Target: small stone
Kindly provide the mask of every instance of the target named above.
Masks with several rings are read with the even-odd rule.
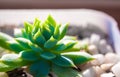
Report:
[[[89,45],[90,43],[90,39],[88,38],[84,38],[82,41],[87,44]]]
[[[90,44],[92,44],[98,46],[98,45],[100,41],[100,36],[97,34],[92,34],[90,38]]]
[[[113,53],[107,53],[105,56],[105,63],[114,63],[115,64],[119,62],[120,60],[119,56],[117,54]]]
[[[101,77],[114,77],[116,76],[112,73],[104,73],[99,76]]]
[[[106,63],[108,64],[102,64],[100,67],[102,70],[107,71],[111,69],[111,67],[115,64],[111,63]]]
[[[106,51],[111,52],[113,52],[113,50],[111,46],[109,45],[106,46]]]
[[[95,45],[91,45],[87,47],[89,48],[88,49],[89,53],[94,54],[98,54],[98,50],[96,46]]]
[[[22,33],[20,28],[15,28],[14,31],[14,36],[21,36],[21,32]]]
[[[82,75],[84,76],[82,77],[96,77],[96,73],[93,67],[88,68],[87,70],[83,71]]]
[[[90,62],[87,62],[87,63],[76,66],[81,70],[85,70],[91,67],[92,66]]]
[[[100,40],[98,47],[100,53],[102,54],[106,54],[108,51],[106,48],[107,44],[105,39],[101,39],[103,40]]]
[[[3,72],[0,72],[0,77],[8,77],[7,73]]]
[[[94,65],[94,66],[103,64],[105,61],[104,55],[100,54],[97,54],[92,56],[96,59],[90,62],[92,63],[90,64]]]
[[[115,75],[116,77],[120,77],[120,62],[116,64],[111,68],[111,70]]]
[[[99,66],[95,66],[94,68],[96,72],[97,77],[101,77],[99,76],[105,72],[105,71],[100,68]]]

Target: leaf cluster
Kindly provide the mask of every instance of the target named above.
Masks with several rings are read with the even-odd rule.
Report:
[[[90,55],[84,52],[80,52],[79,50],[80,48],[73,47],[77,44],[77,40],[73,37],[69,36],[65,36],[68,26],[68,24],[61,25],[61,24],[56,23],[56,22],[52,17],[50,14],[44,22],[43,22],[37,18],[35,20],[33,24],[31,24],[27,22],[24,23],[24,27],[21,31],[21,35],[17,36],[14,38],[6,34],[2,33],[0,33],[0,46],[13,52],[15,52],[11,54],[7,54],[3,55],[0,59],[0,71],[3,72],[9,71],[23,66],[28,66],[29,72],[35,77],[47,77],[48,75],[51,71],[55,73],[59,77],[81,77],[81,75],[76,71],[71,68],[77,68],[76,65],[82,64],[89,61],[93,59],[94,58]],[[65,74],[60,74],[63,73]]]

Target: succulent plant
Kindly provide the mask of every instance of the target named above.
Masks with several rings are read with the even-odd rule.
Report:
[[[31,74],[35,77],[47,77],[50,72],[56,73],[55,74],[59,77],[81,77],[81,74],[73,68],[76,68],[77,70],[77,66],[76,65],[82,64],[91,60],[93,60],[93,57],[90,55],[84,52],[79,52],[80,48],[76,46],[78,42],[77,41],[74,37],[70,36],[65,36],[68,26],[68,24],[63,25],[56,23],[56,22],[52,17],[50,14],[44,22],[43,22],[36,18],[32,25],[31,23],[26,22],[24,23],[24,27],[25,28],[21,29],[21,34],[16,36],[14,38],[6,34],[2,33],[0,33],[0,46],[13,52],[15,53],[12,53],[3,55],[0,59],[0,72],[4,72],[12,70],[16,68],[19,68],[23,66],[28,66],[28,69]]]

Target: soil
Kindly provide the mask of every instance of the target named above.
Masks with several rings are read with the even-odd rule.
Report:
[[[11,71],[8,71],[7,73],[9,77],[28,77],[26,73],[23,68],[18,68]]]
[[[11,71],[6,72],[8,75],[8,77],[34,77],[30,75],[26,72],[25,73],[25,69],[23,68],[18,68],[16,69],[15,69]],[[53,77],[53,75],[51,73],[47,76],[49,77]]]

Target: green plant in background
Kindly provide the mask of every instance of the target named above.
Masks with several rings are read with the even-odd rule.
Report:
[[[90,55],[84,52],[79,52],[80,48],[76,47],[77,41],[74,37],[66,36],[65,36],[68,26],[68,24],[63,25],[56,23],[54,19],[49,15],[45,21],[43,22],[36,18],[33,24],[31,24],[27,22],[25,22],[24,26],[26,27],[21,30],[22,34],[18,36],[18,35],[14,38],[6,34],[2,33],[0,33],[0,46],[13,52],[15,53],[7,54],[3,55],[0,60],[0,72],[4,72],[12,70],[16,68],[19,68],[23,66],[28,66],[28,69],[30,73],[31,74],[35,77],[47,77],[50,72],[56,73],[55,74],[59,77],[81,77],[80,73],[74,69],[72,68],[76,68],[77,70],[77,66],[76,65],[82,64],[91,60],[93,60],[93,57]]]

